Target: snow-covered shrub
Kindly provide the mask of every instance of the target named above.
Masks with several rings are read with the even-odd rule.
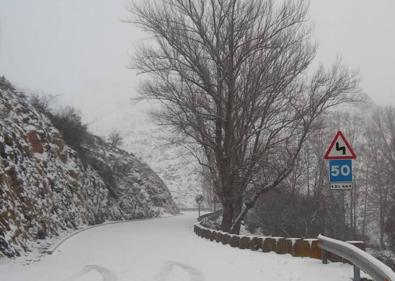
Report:
[[[67,145],[68,145],[72,148],[78,152],[83,161],[87,161],[84,146],[93,145],[93,136],[88,132],[87,125],[83,123],[79,112],[73,107],[67,106],[59,112],[54,114],[49,115],[50,119],[54,125],[61,133]]]
[[[342,212],[335,213],[336,208],[334,208],[329,201],[324,204],[326,200],[324,196],[320,194],[310,195],[288,190],[284,188],[277,190],[273,190],[269,192],[257,202],[256,206],[247,216],[245,223],[248,231],[252,233],[262,233],[269,236],[294,237],[302,237],[309,238],[316,237],[321,233],[331,232],[330,236],[337,238],[342,232],[338,228],[343,227],[339,224],[331,223],[331,229],[326,228],[326,215],[330,207],[332,211],[333,220],[337,219],[341,223]]]

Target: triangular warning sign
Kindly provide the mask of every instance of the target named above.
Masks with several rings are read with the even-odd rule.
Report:
[[[338,131],[338,132],[333,140],[325,154],[324,159],[328,160],[339,159],[356,159],[356,155],[348,141],[346,139],[341,131]]]

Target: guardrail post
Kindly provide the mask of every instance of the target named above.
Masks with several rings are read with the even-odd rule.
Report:
[[[326,250],[322,249],[321,251],[321,255],[322,263],[324,264],[328,264],[328,252]]]
[[[353,281],[358,281],[362,280],[360,278],[360,269],[356,266],[355,265],[353,266],[354,270],[354,277]]]

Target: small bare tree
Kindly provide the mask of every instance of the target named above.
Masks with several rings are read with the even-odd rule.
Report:
[[[109,135],[108,137],[108,141],[112,147],[118,147],[122,145],[123,143],[123,138],[121,132],[117,130],[113,130]]]
[[[310,39],[310,28],[307,17],[308,6],[302,1],[288,1],[277,5],[271,0],[173,0],[161,1],[149,0],[139,5],[135,4],[130,8],[135,17],[133,21],[153,36],[154,43],[142,47],[136,56],[135,67],[143,73],[149,74],[149,78],[141,85],[142,96],[161,102],[163,110],[156,114],[162,123],[177,129],[192,145],[191,150],[201,163],[210,173],[216,194],[223,204],[223,216],[222,227],[223,231],[239,232],[240,223],[262,194],[278,186],[290,174],[307,135],[315,128],[317,118],[328,108],[351,100],[348,94],[355,93],[358,78],[338,61],[329,71],[321,67],[313,73],[308,68],[315,56],[316,50]]]

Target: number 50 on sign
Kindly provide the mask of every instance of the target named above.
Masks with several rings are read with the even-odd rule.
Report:
[[[346,189],[351,188],[352,176],[352,160],[330,160],[329,163],[329,171],[330,181],[332,185],[332,188],[337,189]]]

